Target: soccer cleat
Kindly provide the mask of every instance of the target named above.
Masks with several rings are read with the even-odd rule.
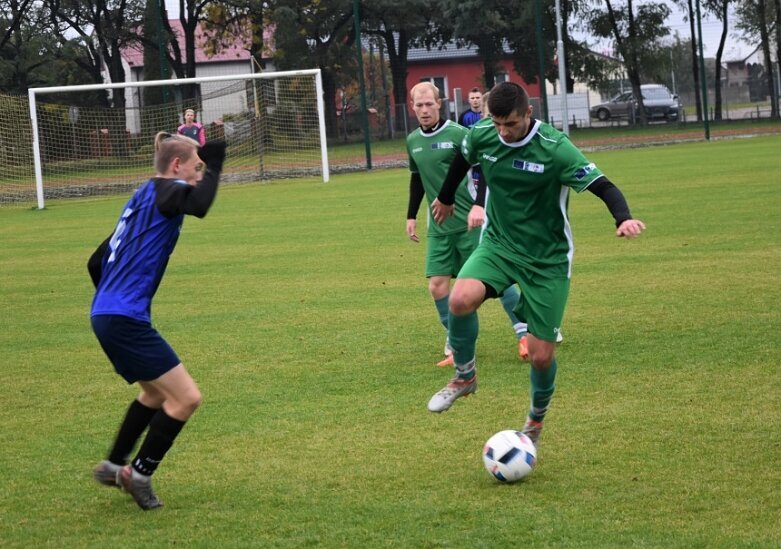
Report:
[[[156,495],[152,487],[151,479],[144,480],[138,475],[135,476],[131,466],[125,466],[120,472],[118,476],[120,482],[123,489],[130,494],[139,506],[145,511],[155,509],[163,506],[163,504]]]
[[[529,354],[528,355],[527,336],[525,335],[519,339],[518,344],[518,353],[521,360],[528,360]]]
[[[437,367],[443,367],[454,366],[454,360],[453,355],[454,354],[450,353],[444,359],[437,363]]]
[[[468,381],[458,377],[453,378],[446,386],[435,394],[430,400],[428,404],[428,410],[432,412],[443,412],[449,409],[457,398],[468,396],[477,391],[477,380],[476,375]]]
[[[121,486],[119,479],[119,474],[122,469],[122,466],[113,463],[107,460],[102,460],[93,470],[93,477],[97,483],[107,486],[120,488]]]
[[[522,433],[528,436],[537,449],[538,441],[540,437],[543,426],[543,422],[537,421],[527,417],[526,422],[522,430]]]

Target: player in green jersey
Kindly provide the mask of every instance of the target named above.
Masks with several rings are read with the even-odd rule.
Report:
[[[413,87],[410,92],[413,109],[421,126],[407,137],[407,147],[411,177],[406,229],[408,237],[414,242],[418,242],[416,218],[424,195],[430,205],[440,192],[441,186],[453,157],[459,154],[459,148],[468,130],[460,125],[440,118],[441,101],[438,88],[429,82],[422,82]],[[429,281],[429,290],[435,304],[441,322],[447,331],[448,325],[448,301],[450,290],[450,282],[476,247],[480,238],[479,228],[484,222],[484,187],[480,193],[474,187],[470,190],[463,175],[460,179],[454,193],[454,215],[440,224],[428,223],[425,275]],[[526,325],[518,320],[513,311],[519,300],[519,291],[512,286],[503,293],[502,302],[519,340],[526,332]],[[438,365],[444,366],[453,365],[452,352],[446,342],[445,357]]]
[[[537,444],[553,392],[556,373],[555,344],[568,298],[573,252],[573,241],[567,210],[570,189],[580,192],[588,190],[603,200],[616,221],[616,237],[637,237],[646,227],[641,221],[633,218],[623,195],[571,142],[568,137],[551,126],[534,119],[527,92],[517,84],[506,82],[497,85],[489,93],[488,107],[492,117],[478,123],[464,139],[460,155],[455,156],[438,197],[432,204],[432,213],[437,224],[445,221],[453,213],[453,195],[463,174],[474,164],[480,164],[491,193],[487,214],[489,221],[480,244],[459,273],[449,300],[449,338],[453,348],[457,376],[429,400],[428,409],[433,412],[444,412],[460,397],[474,393],[477,389],[475,346],[478,331],[477,310],[484,300],[496,294],[498,289],[518,282],[522,296],[516,311],[529,327],[528,348],[531,365],[531,404],[523,431]]]

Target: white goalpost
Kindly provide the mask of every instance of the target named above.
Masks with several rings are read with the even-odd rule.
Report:
[[[183,109],[195,106],[197,121],[205,126],[206,139],[226,139],[228,152],[221,181],[228,183],[246,182],[320,174],[324,182],[329,181],[329,174],[322,81],[320,69],[107,84],[32,88],[28,92],[29,108],[32,131],[32,148],[38,208],[43,210],[46,198],[106,194],[136,189],[152,173],[153,136],[160,131],[175,132],[183,120]],[[107,90],[111,93],[124,93],[125,109],[74,106],[67,94],[84,94]],[[148,88],[160,88],[155,92],[164,96],[163,104],[153,104],[145,95]],[[183,86],[190,86],[187,96],[196,98],[193,102],[183,102]]]

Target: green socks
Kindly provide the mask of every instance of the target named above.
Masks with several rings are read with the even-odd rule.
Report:
[[[555,380],[557,369],[557,362],[555,358],[547,369],[541,371],[531,367],[530,373],[531,389],[531,407],[529,413],[529,417],[533,420],[541,422],[544,418],[555,389]]]

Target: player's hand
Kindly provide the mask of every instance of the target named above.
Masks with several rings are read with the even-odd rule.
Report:
[[[646,227],[642,221],[634,219],[630,219],[622,222],[616,231],[616,237],[634,238],[640,235],[641,233]]]
[[[223,163],[226,155],[226,143],[222,140],[214,140],[208,142],[199,148],[198,153],[199,158],[205,163],[208,168],[218,172],[222,170]]]
[[[407,219],[406,231],[408,236],[411,241],[415,242],[419,242],[419,238],[416,233],[416,219]]]
[[[477,205],[473,205],[468,215],[467,222],[468,220],[468,230],[471,230],[475,228],[480,227],[484,224],[485,220],[485,212],[484,207]]]
[[[447,205],[443,204],[436,198],[431,205],[431,209],[433,217],[436,223],[439,224],[443,223],[447,217],[450,217],[454,212],[454,205]]]

